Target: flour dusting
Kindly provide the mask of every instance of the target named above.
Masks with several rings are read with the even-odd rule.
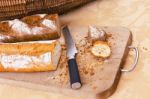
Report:
[[[33,35],[37,35],[37,34],[42,32],[44,29],[45,28],[39,27],[33,27],[31,31],[32,31]]]
[[[56,30],[57,29],[54,22],[52,20],[44,19],[42,23],[44,25],[47,27],[53,29],[51,30]]]
[[[11,26],[13,31],[21,34],[23,33],[24,34],[31,34],[32,33],[31,30],[27,24],[17,19],[14,20],[10,21],[9,22],[10,27]]]
[[[34,66],[48,66],[46,65],[51,63],[51,52],[48,52],[39,56],[34,56],[20,55],[11,55],[1,54],[0,57],[1,64],[2,64],[4,68],[13,68],[17,69],[22,68],[30,68]]]
[[[10,39],[10,36],[2,35],[0,35],[0,38],[1,40]]]

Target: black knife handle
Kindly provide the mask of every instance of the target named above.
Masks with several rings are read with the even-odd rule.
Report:
[[[74,89],[79,89],[81,86],[81,82],[78,68],[77,63],[75,59],[70,59],[68,60],[69,70],[70,78],[71,88]]]

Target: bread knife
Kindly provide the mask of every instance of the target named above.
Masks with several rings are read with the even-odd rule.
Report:
[[[78,89],[82,86],[81,82],[78,68],[77,63],[75,58],[77,53],[78,53],[77,49],[72,37],[70,32],[68,26],[65,26],[62,31],[64,36],[67,48],[67,52],[68,64],[70,79],[71,87],[73,89]]]

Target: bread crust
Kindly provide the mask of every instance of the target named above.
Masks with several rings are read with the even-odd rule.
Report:
[[[45,43],[44,42],[42,43],[37,42],[29,43],[28,42],[22,43],[7,43],[9,44],[1,43],[0,45],[1,49],[0,50],[0,72],[36,72],[47,71],[51,71],[56,70],[57,67],[58,66],[53,63],[52,58],[56,58],[52,56],[55,53],[60,53],[61,49],[59,48],[60,49],[56,51],[56,46],[60,46],[59,42],[54,40],[53,42]],[[58,54],[57,58],[57,64],[58,64],[60,56],[60,54]],[[25,63],[20,63],[20,65],[18,65],[19,60],[21,60],[21,62],[27,62],[24,64]]]
[[[60,27],[59,18],[57,14],[54,14],[50,15],[46,15],[43,17],[42,17],[39,15],[28,16],[21,19],[20,20],[18,19],[2,22],[0,24],[0,36],[1,34],[0,42],[10,43],[19,42],[29,41],[46,40],[51,40],[58,39],[60,36]],[[47,20],[47,23],[43,25],[42,22],[45,20]],[[50,27],[45,26],[46,24],[50,24]],[[53,28],[54,27],[56,28]]]

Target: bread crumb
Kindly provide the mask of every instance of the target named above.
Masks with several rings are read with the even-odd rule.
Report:
[[[146,52],[148,49],[144,47],[143,48]]]
[[[110,34],[107,34],[107,37],[112,37],[112,34],[108,33]]]
[[[96,90],[97,88],[97,86],[93,86],[93,90]]]
[[[96,73],[93,72],[91,72],[90,75],[92,76]]]

